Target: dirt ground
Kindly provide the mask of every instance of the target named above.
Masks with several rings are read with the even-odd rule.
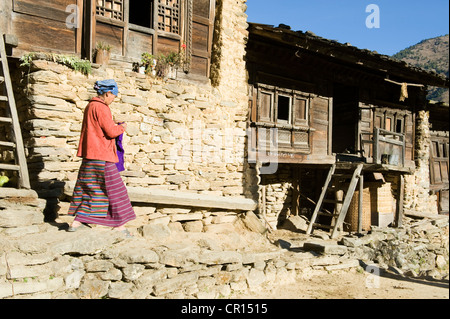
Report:
[[[260,289],[256,292],[244,293],[235,296],[235,298],[250,299],[449,299],[449,280],[428,280],[401,276],[397,274],[381,271],[380,276],[376,276],[372,273],[363,272],[355,270],[349,271],[329,272],[323,271],[307,278],[297,278],[296,282],[278,286],[273,289]]]
[[[449,299],[449,278],[442,280],[416,278],[404,276],[390,270],[367,268],[368,272],[361,268],[328,272],[324,270],[317,270],[297,276],[296,281],[288,284],[281,284],[274,288],[260,287],[257,291],[241,293],[231,297],[233,298],[252,299]],[[285,230],[277,230],[269,236],[272,242],[283,239],[295,244],[312,239],[306,235]]]

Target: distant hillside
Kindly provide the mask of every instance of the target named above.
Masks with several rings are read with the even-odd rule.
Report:
[[[434,71],[449,77],[449,34],[446,35],[424,40],[395,54],[392,57],[396,59],[402,60],[414,66],[422,68],[429,71]],[[429,99],[449,103],[449,90],[441,88],[431,88],[428,97]]]

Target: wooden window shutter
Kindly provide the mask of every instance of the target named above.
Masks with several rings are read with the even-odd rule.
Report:
[[[215,0],[190,0],[191,4],[193,4],[186,9],[191,10],[192,22],[192,26],[190,29],[190,36],[187,35],[190,40],[191,62],[190,69],[190,73],[209,77],[210,73],[210,69],[212,45],[215,13]]]
[[[302,98],[295,97],[294,99],[293,106],[293,119],[294,117],[293,124],[296,125],[304,126],[308,125],[307,110],[307,100]]]
[[[258,103],[257,118],[259,122],[273,122],[272,113],[273,113],[274,95],[274,94],[275,93],[261,90],[258,93],[259,95],[258,99]]]

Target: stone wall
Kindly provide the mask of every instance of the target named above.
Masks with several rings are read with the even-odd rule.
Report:
[[[81,161],[76,155],[81,126],[83,111],[89,100],[96,95],[92,88],[97,79],[115,78],[120,88],[119,98],[110,106],[115,119],[125,121],[128,125],[124,138],[126,172],[122,172],[127,185],[153,187],[175,190],[208,192],[212,194],[238,196],[244,193],[242,186],[244,163],[245,127],[245,119],[240,116],[241,106],[224,101],[217,90],[207,84],[202,85],[185,82],[164,82],[135,73],[111,67],[95,68],[92,75],[85,76],[53,62],[40,60],[32,62],[30,74],[25,74],[17,104],[25,132],[25,144],[34,186],[43,186],[48,180],[74,181]]]
[[[246,130],[248,110],[247,79],[244,59],[246,30],[245,1],[240,0],[238,5],[229,1],[219,1],[214,49],[219,52],[213,62],[212,86],[208,78],[203,81],[175,80],[164,81],[133,72],[127,64],[116,62],[106,66],[94,66],[92,75],[86,76],[57,63],[45,60],[34,60],[29,68],[13,68],[13,79],[28,161],[32,187],[38,191],[40,197],[48,199],[50,204],[58,202],[57,198],[62,198],[64,188],[73,188],[81,161],[76,155],[81,126],[83,111],[90,99],[96,95],[93,89],[94,82],[101,79],[113,78],[118,82],[120,94],[111,106],[114,119],[126,122],[128,126],[123,140],[125,151],[125,171],[121,173],[127,187],[141,187],[152,189],[197,193],[209,196],[240,197],[252,197],[254,192],[250,186],[254,181],[254,172],[245,161]]]
[[[404,205],[406,209],[414,210],[425,213],[437,214],[437,196],[430,193],[430,174],[429,169],[430,147],[430,135],[429,112],[422,110],[417,113],[416,120],[415,161],[416,167],[414,174],[405,176],[405,200]]]

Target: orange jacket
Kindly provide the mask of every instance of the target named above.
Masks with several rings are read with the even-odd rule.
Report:
[[[96,160],[101,160],[114,163],[118,162],[117,152],[115,142],[115,138],[124,132],[124,128],[120,125],[117,125],[113,120],[109,106],[103,102],[100,98],[96,97],[90,101],[85,110],[83,120],[77,156],[87,159]]]

